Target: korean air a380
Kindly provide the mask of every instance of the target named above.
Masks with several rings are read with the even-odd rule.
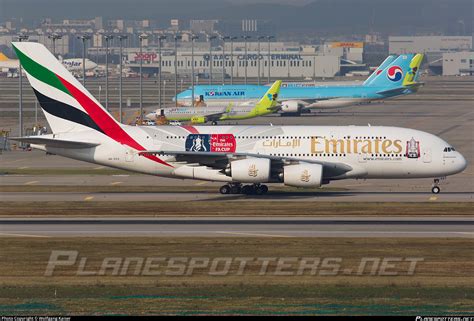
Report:
[[[422,54],[406,54],[398,56],[389,56],[366,80],[362,85],[332,85],[305,87],[293,86],[282,87],[280,91],[281,113],[299,113],[304,110],[315,108],[321,108],[342,107],[378,101],[416,92],[421,85],[418,81],[418,70],[423,58]],[[194,99],[204,101],[207,106],[220,105],[230,103],[241,105],[254,104],[256,99],[260,97],[268,88],[267,86],[251,85],[197,85],[194,89]],[[187,89],[176,96],[179,104],[187,106],[191,104],[192,89]]]

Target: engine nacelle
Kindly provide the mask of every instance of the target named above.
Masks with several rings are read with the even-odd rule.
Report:
[[[246,159],[238,160],[231,162],[230,173],[233,181],[244,183],[259,183],[268,182],[270,178],[271,163],[269,159],[263,158],[250,158]]]
[[[281,111],[284,113],[297,113],[301,111],[301,110],[304,106],[300,103],[299,102],[294,100],[289,100],[291,101],[283,101],[281,104]]]
[[[320,187],[322,183],[323,171],[323,166],[319,164],[300,163],[296,165],[290,165],[284,166],[283,179],[285,185],[297,187]]]
[[[194,124],[202,124],[207,122],[207,121],[206,117],[202,116],[194,116],[191,118],[191,122]]]

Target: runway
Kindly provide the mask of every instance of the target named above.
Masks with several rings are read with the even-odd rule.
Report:
[[[424,216],[404,218],[393,216],[386,216],[374,218],[368,217],[345,217],[341,216],[321,217],[305,217],[291,216],[274,218],[270,217],[242,217],[222,216],[220,217],[185,217],[135,218],[131,219],[118,217],[106,218],[43,218],[39,219],[21,218],[0,218],[0,237],[76,237],[80,236],[99,237],[136,236],[197,237],[430,237],[443,238],[447,237],[474,238],[474,218],[461,216],[445,218]]]

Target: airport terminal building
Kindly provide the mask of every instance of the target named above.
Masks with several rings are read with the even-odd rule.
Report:
[[[423,53],[439,53],[457,51],[472,50],[472,36],[396,36],[389,36],[389,54],[401,54],[414,52]]]
[[[467,75],[471,76],[474,75],[474,51],[465,51],[467,52],[462,52],[444,53],[442,59],[442,65],[443,75],[447,76],[458,75]]]
[[[212,58],[209,51],[194,51],[194,73],[205,79],[209,74],[212,65],[213,78],[222,78],[223,66],[227,77],[245,77],[246,72],[248,77],[258,77],[260,71],[260,77],[264,78],[268,76],[268,66],[270,65],[271,77],[290,78],[332,78],[340,72],[340,57],[335,55],[331,56],[317,54],[313,52],[283,51],[272,51],[268,56],[268,52],[248,51],[246,55],[243,51],[226,52],[223,55],[222,51],[212,52]],[[129,48],[127,52],[125,65],[135,71],[139,68],[141,58],[143,73],[154,74],[159,72],[160,64],[158,51],[154,49],[143,51],[141,57],[139,51],[135,48]],[[177,68],[178,74],[192,74],[192,51],[177,51]],[[163,73],[175,73],[175,54],[163,52],[161,66]]]

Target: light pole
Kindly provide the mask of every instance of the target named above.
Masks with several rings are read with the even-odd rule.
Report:
[[[83,77],[83,85],[85,88],[85,81],[86,75],[85,66],[86,48],[86,40],[89,40],[91,37],[88,35],[81,35],[83,36],[78,36],[78,39],[81,39],[83,44],[83,61],[82,65]]]
[[[166,97],[166,86],[167,82],[165,79],[163,82],[163,97],[167,98]]]
[[[139,48],[140,56],[139,75],[140,73],[139,80],[139,100],[140,114],[139,118],[140,124],[141,126],[143,119],[143,92],[142,83],[143,79],[142,72],[143,59],[142,48],[142,44],[143,40],[148,38],[148,35],[144,34],[140,34],[142,35],[139,35]]]
[[[234,72],[233,71],[234,67],[233,50],[233,41],[237,39],[239,37],[233,36],[230,37],[231,45],[231,50],[230,48],[231,54],[231,85],[233,85],[233,76]]]
[[[244,67],[244,82],[246,86],[247,84],[247,67],[248,63],[247,46],[247,42],[251,37],[247,35],[241,37],[245,40],[245,51],[244,58],[245,56]]]
[[[258,39],[258,52],[257,56],[258,62],[258,85],[260,85],[261,67],[260,55],[261,51],[261,40],[266,38],[264,36],[260,36],[256,39]]]
[[[22,93],[22,67],[20,62],[19,64],[19,137],[23,137],[23,124],[22,105],[22,98],[23,100]],[[29,36],[24,34],[20,34],[18,37],[18,41],[20,42],[24,40],[28,40]],[[23,146],[22,144],[19,145]]]
[[[225,85],[225,73],[226,69],[225,66],[226,62],[225,51],[225,43],[227,39],[231,39],[230,38],[229,36],[221,36],[221,40],[223,41],[222,48],[222,84]]]
[[[55,57],[56,55],[56,49],[55,44],[56,40],[61,39],[62,39],[62,36],[56,33],[55,33],[48,35],[48,38],[52,40],[53,54]]]
[[[270,40],[274,38],[273,36],[267,36],[268,46],[268,61],[267,59],[268,67],[268,76],[267,83],[271,84],[270,83]]]
[[[209,85],[212,85],[212,66],[213,62],[212,53],[212,40],[218,38],[214,35],[210,36],[209,34],[207,37],[207,38],[209,42],[209,79]]]
[[[162,43],[161,43],[165,38],[166,40],[166,36],[162,35],[159,35],[158,38],[158,58],[160,62],[160,69],[157,71],[159,72],[158,77],[158,84],[160,96],[158,98],[158,105],[160,109],[161,107],[161,95],[162,91],[161,82],[161,70],[163,67],[163,63],[161,60],[161,49]]]
[[[106,44],[105,62],[106,66],[105,73],[106,79],[105,98],[105,106],[107,111],[108,109],[108,90],[109,86],[108,81],[108,62],[109,44],[109,40],[113,39],[113,35],[105,35],[104,37]]]
[[[173,38],[174,40],[174,49],[175,57],[174,62],[175,82],[175,94],[174,92],[175,107],[179,106],[178,105],[177,97],[178,91],[178,62],[177,47],[177,43],[178,41],[181,37],[176,33],[175,33]]]
[[[123,40],[128,38],[127,37],[126,35],[120,35],[117,37],[119,40],[120,47],[119,54],[119,74],[120,72],[119,81],[119,122],[122,123],[122,77],[123,53]]]
[[[199,38],[198,37],[197,35],[191,34],[191,74],[192,83],[191,85],[192,89],[191,104],[193,108],[194,106],[194,89],[195,85],[194,72],[194,41]]]

